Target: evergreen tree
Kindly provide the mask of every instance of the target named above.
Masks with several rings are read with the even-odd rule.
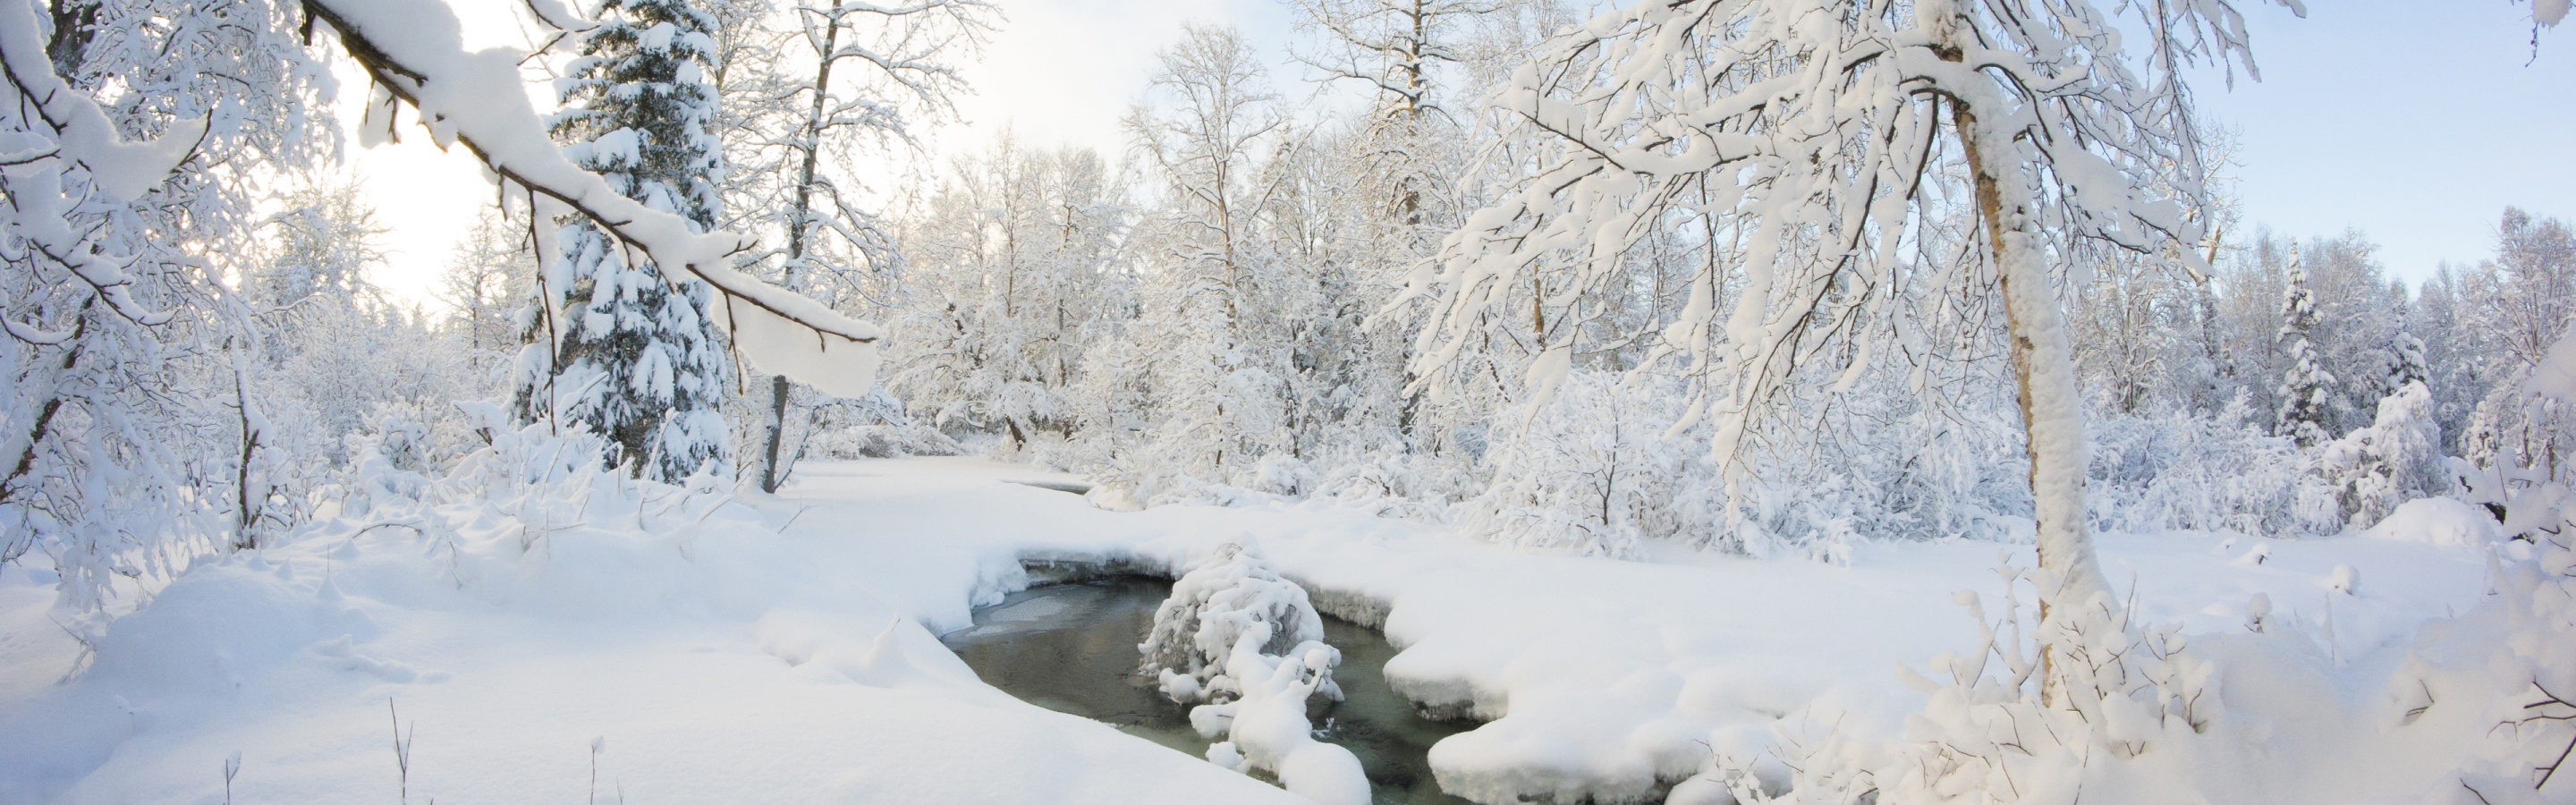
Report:
[[[537,293],[542,315],[530,317],[531,340],[553,348],[550,355],[539,349],[523,359],[516,401],[521,418],[581,422],[611,442],[607,463],[632,462],[639,477],[676,482],[712,462],[720,473],[728,471],[729,436],[719,408],[728,371],[722,345],[706,313],[712,292],[694,279],[674,289],[658,270],[583,218],[566,225],[555,235],[554,258]],[[553,133],[576,163],[603,175],[613,189],[650,207],[680,215],[701,232],[713,226],[722,168],[719,144],[709,128],[718,96],[706,78],[714,69],[713,16],[680,0],[605,0],[561,86],[566,107],[552,122]]]
[[[2391,348],[2395,356],[2394,363],[2385,385],[2400,390],[2409,382],[2430,383],[2431,371],[2426,360],[2426,344],[2410,332],[2402,329],[2397,334]]]
[[[2330,440],[2328,400],[2336,379],[2322,367],[2311,334],[2319,322],[2306,268],[2295,249],[2290,255],[2288,287],[2283,306],[2283,322],[2278,337],[2284,344],[2290,365],[2279,392],[2281,401],[2274,435],[2289,436],[2301,447],[2310,447]]]

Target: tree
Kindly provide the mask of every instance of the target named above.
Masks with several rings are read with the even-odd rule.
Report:
[[[527,229],[508,222],[497,208],[487,207],[480,212],[474,226],[451,254],[437,290],[438,298],[449,306],[468,352],[473,373],[479,378],[502,357],[520,345],[519,336],[529,329],[517,315],[525,310],[524,300],[533,295],[531,243]]]
[[[1457,42],[1480,16],[1497,12],[1500,3],[1463,0],[1293,0],[1300,27],[1320,34],[1320,49],[1296,54],[1298,60],[1337,80],[1355,80],[1370,85],[1379,101],[1358,142],[1373,155],[1373,170],[1363,176],[1387,184],[1376,200],[1392,223],[1430,233],[1425,224],[1440,217],[1426,209],[1449,183],[1439,151],[1463,142],[1456,117],[1445,105],[1434,73],[1461,60]]]
[[[2527,366],[2539,364],[2566,327],[2571,311],[2576,309],[2576,233],[2561,219],[2537,219],[2519,208],[2506,207],[2496,230],[2496,253],[2489,264],[2497,279],[2497,293],[2488,311],[2500,327],[2501,347],[2516,363]]]
[[[714,322],[731,336],[737,356],[837,395],[865,395],[874,383],[880,329],[743,273],[731,260],[755,249],[757,241],[739,232],[703,232],[686,217],[624,196],[604,176],[580,168],[554,143],[520,92],[519,64],[527,55],[505,47],[464,52],[458,19],[442,5],[383,4],[354,0],[306,0],[307,34],[329,32],[374,81],[379,94],[362,133],[394,131],[394,112],[409,105],[438,146],[464,145],[499,183],[502,197],[525,198],[540,216],[579,215],[597,226],[626,251],[656,264],[672,280],[692,279],[705,283],[723,304]],[[553,0],[529,0],[525,5],[543,27],[570,34],[591,29]]]
[[[2535,393],[2527,388],[2546,369],[2551,352],[2576,313],[2576,236],[2562,220],[2537,220],[2519,209],[2507,208],[2497,231],[2496,255],[2461,277],[2461,311],[2449,341],[2460,344],[2486,384],[2456,442],[2461,455],[2486,470],[2487,480],[2471,484],[2485,495],[2499,495],[2505,486],[2562,480],[2567,456],[2576,453],[2576,417],[2562,397]]]
[[[165,577],[230,536],[216,529],[240,470],[228,393],[233,376],[222,344],[245,325],[246,313],[220,284],[225,273],[242,270],[259,215],[250,172],[310,158],[328,141],[326,117],[316,114],[320,71],[288,36],[291,10],[262,0],[67,0],[54,4],[51,31],[32,2],[0,7],[0,130],[10,139],[13,165],[0,175],[0,263],[0,448],[0,562],[41,550],[61,573],[62,600],[76,609],[96,609],[114,598],[121,580]]]
[[[292,7],[255,0],[67,0],[54,4],[51,30],[31,3],[0,8],[0,92],[13,99],[0,114],[16,162],[0,176],[0,233],[9,270],[0,274],[0,367],[0,522],[0,562],[40,549],[52,556],[67,604],[96,611],[128,584],[149,585],[231,540],[248,507],[224,503],[252,499],[259,435],[278,422],[235,403],[250,398],[258,314],[231,283],[270,268],[259,240],[260,172],[303,165],[337,144],[317,107],[326,74],[296,41],[325,34],[369,72],[379,88],[362,135],[390,134],[398,105],[410,104],[437,145],[465,145],[502,181],[503,193],[588,217],[623,245],[681,276],[705,280],[726,302],[721,320],[746,356],[832,389],[864,388],[873,372],[876,329],[740,275],[720,260],[746,247],[739,235],[694,233],[684,219],[628,199],[563,157],[523,97],[519,54],[505,48],[466,53],[457,20],[440,4],[314,0]],[[579,27],[553,0],[530,0],[542,24]],[[397,343],[422,341],[418,318],[379,319],[407,330]]]
[[[1094,150],[1072,148],[1029,152],[1006,132],[982,155],[958,160],[948,181],[905,230],[899,244],[909,257],[911,310],[901,322],[911,336],[898,347],[888,384],[936,427],[1000,435],[1013,453],[1047,433],[1070,438],[1078,431],[1080,403],[1072,387],[1132,301],[1132,282],[1123,272],[1130,208],[1125,187]]]
[[[729,474],[729,438],[718,407],[726,391],[729,363],[709,311],[712,293],[700,283],[670,284],[652,261],[624,259],[615,240],[586,219],[576,219],[555,235],[551,263],[539,287],[530,335],[536,355],[524,361],[513,404],[523,421],[580,422],[613,445],[607,464],[631,463],[637,476],[672,483],[707,468]],[[600,24],[585,34],[562,91],[568,108],[551,123],[555,135],[568,143],[567,154],[604,177],[621,195],[682,216],[695,232],[712,228],[719,204],[714,185],[722,169],[713,134],[706,129],[716,98],[708,83],[714,18],[682,0],[610,0],[602,6]]]
[[[1663,332],[1654,360],[1680,363],[1693,380],[1693,407],[1717,416],[1716,453],[1738,468],[1745,435],[1800,367],[1832,356],[1865,364],[1867,349],[1821,351],[1890,314],[1884,295],[1930,264],[1973,259],[1989,267],[2003,305],[2035,505],[2041,568],[2054,579],[2043,600],[2060,612],[2105,590],[2084,525],[2085,426],[2053,267],[2081,256],[2078,241],[2189,262],[2204,235],[2184,207],[2199,199],[2201,161],[2179,72],[2191,63],[2250,64],[2241,19],[2227,2],[2124,5],[2142,24],[2123,31],[2089,1],[2030,7],[1967,3],[1692,0],[1631,5],[1554,41],[1498,95],[1502,111],[1556,144],[1518,193],[1473,215],[1411,279],[1410,293],[1436,305],[1416,351],[1424,382],[1444,382],[1438,369],[1512,320],[1503,305],[1535,278],[1560,277],[1528,296],[1534,308],[1587,314],[1628,291],[1624,261],[1654,234],[1695,217],[1736,244],[1692,279],[1688,304]],[[1526,376],[1542,400],[1570,372],[1584,328],[1539,326],[1542,351]],[[1958,253],[1927,252],[1910,233],[1973,215],[1974,235]],[[2155,81],[2133,74],[2122,37],[2139,29]],[[2146,191],[2147,175],[2160,174],[2167,198]]]
[[[2319,320],[2304,264],[2294,249],[2289,258],[2288,290],[2283,304],[2278,338],[2284,343],[2289,365],[2277,396],[2281,401],[2273,430],[2276,435],[2291,437],[2300,447],[2311,447],[2335,438],[2327,405],[2337,386],[2336,377],[2321,367],[2318,351],[2310,335]]]
[[[1124,120],[1135,149],[1163,184],[1163,206],[1140,230],[1143,258],[1152,269],[1139,295],[1144,311],[1127,335],[1159,353],[1140,378],[1161,397],[1158,423],[1144,453],[1128,455],[1125,472],[1135,478],[1180,477],[1221,484],[1245,478],[1263,457],[1286,447],[1284,382],[1287,366],[1274,299],[1261,291],[1285,286],[1281,265],[1262,236],[1261,215],[1277,199],[1278,177],[1264,168],[1296,140],[1250,44],[1232,29],[1188,27],[1180,43],[1163,52],[1148,95],[1164,106],[1136,106]]]
[[[890,6],[859,2],[796,2],[788,8],[796,23],[785,46],[743,49],[769,57],[757,63],[728,66],[728,93],[743,109],[731,115],[743,123],[750,180],[742,188],[744,225],[779,233],[784,241],[774,270],[782,287],[842,306],[888,310],[901,257],[887,228],[864,202],[865,185],[850,173],[857,147],[916,146],[915,118],[939,119],[953,113],[953,100],[967,89],[951,60],[970,55],[994,26],[995,8],[982,0],[933,0]],[[786,479],[797,452],[787,441],[793,407],[791,382],[773,375],[757,465],[757,486],[773,493]],[[755,16],[740,27],[755,29],[762,23]]]

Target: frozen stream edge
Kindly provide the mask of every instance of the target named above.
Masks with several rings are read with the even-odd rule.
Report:
[[[1017,578],[992,587],[991,593],[1016,588],[999,604],[993,596],[977,595],[975,625],[942,636],[985,680],[1009,695],[1053,709],[1102,721],[1196,758],[1207,743],[1183,724],[1173,736],[1157,716],[1143,716],[1133,693],[1114,693],[1117,661],[1103,652],[1111,637],[1142,638],[1123,634],[1140,599],[1149,612],[1169,591],[1170,577],[1158,563],[1130,558],[1052,556],[1024,560]],[[1471,719],[1437,717],[1463,708],[1425,708],[1383,673],[1386,665],[1401,649],[1381,631],[1390,607],[1383,602],[1341,591],[1314,592],[1333,644],[1343,650],[1351,700],[1340,704],[1314,703],[1318,738],[1357,750],[1368,761],[1377,803],[1469,803],[1436,787],[1440,774],[1429,765],[1429,748],[1450,736],[1483,725]],[[1188,711],[1154,693],[1145,697],[1172,717]],[[1061,661],[1064,673],[1030,675],[1031,661],[1045,667],[1048,660]]]

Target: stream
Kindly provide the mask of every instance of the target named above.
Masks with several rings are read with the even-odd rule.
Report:
[[[1191,730],[1185,708],[1162,697],[1152,681],[1135,673],[1140,658],[1137,647],[1151,627],[1153,613],[1170,592],[1171,582],[1148,577],[1123,576],[1031,588],[975,612],[975,625],[942,638],[987,683],[1032,704],[1110,724],[1120,730],[1200,758],[1212,742]],[[1438,790],[1425,756],[1432,743],[1473,726],[1425,720],[1386,684],[1381,668],[1397,651],[1371,629],[1325,616],[1325,641],[1343,653],[1333,676],[1345,694],[1344,702],[1312,707],[1317,739],[1345,746],[1358,757],[1372,785],[1374,805],[1471,805],[1467,802]]]

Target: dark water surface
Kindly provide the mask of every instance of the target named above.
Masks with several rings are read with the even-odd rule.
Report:
[[[1200,758],[1211,741],[1198,736],[1188,724],[1187,709],[1162,697],[1153,681],[1134,673],[1140,659],[1137,646],[1149,632],[1154,611],[1170,593],[1170,582],[1140,576],[1044,586],[1008,596],[1003,603],[977,610],[975,625],[942,638],[989,684],[1032,704],[1096,720]],[[1424,720],[1384,682],[1382,667],[1396,652],[1375,631],[1329,616],[1324,619],[1326,641],[1342,652],[1343,662],[1333,672],[1346,701],[1315,709],[1316,738],[1344,746],[1356,754],[1371,781],[1376,805],[1469,805],[1438,790],[1424,756],[1432,743],[1473,726]]]

